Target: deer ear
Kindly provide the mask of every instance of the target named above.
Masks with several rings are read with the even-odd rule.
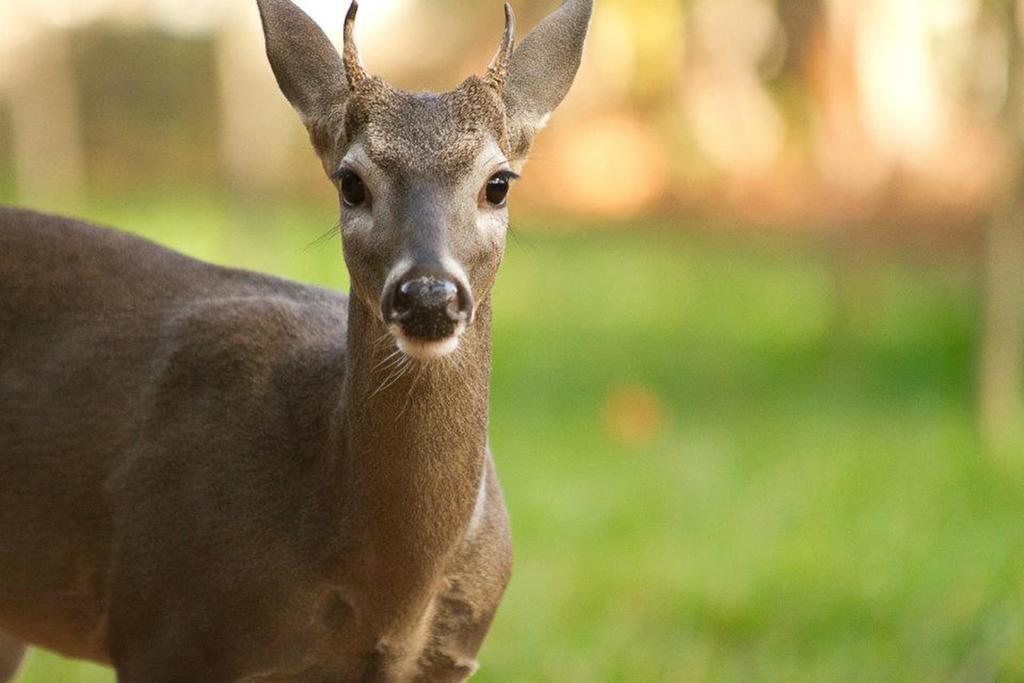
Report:
[[[512,55],[507,82],[504,93],[512,151],[514,156],[521,157],[527,152],[535,135],[545,126],[550,115],[564,99],[574,80],[580,64],[585,40],[593,7],[593,0],[565,0],[561,7],[549,16],[528,35]]]
[[[281,91],[299,113],[308,128],[324,118],[334,106],[344,101],[349,93],[342,60],[334,46],[315,22],[304,12],[289,0],[257,0],[264,30],[267,55]]]

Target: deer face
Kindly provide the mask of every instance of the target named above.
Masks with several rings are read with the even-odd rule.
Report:
[[[508,221],[507,194],[533,137],[568,91],[578,67],[593,0],[568,0],[515,49],[513,14],[506,3],[506,27],[500,48],[484,77],[471,77],[454,91],[442,94],[416,94],[400,91],[363,71],[353,36],[357,4],[353,0],[345,22],[345,49],[340,56],[316,25],[288,0],[259,0],[269,57],[282,91],[302,117],[328,175],[338,187],[345,258],[351,277],[353,298],[382,323],[405,354],[425,360],[447,355],[457,349],[461,335],[473,324],[477,305],[488,298],[502,258]]]
[[[395,91],[374,78],[360,83],[347,105],[345,123],[346,141],[338,166],[332,173],[339,190],[344,251],[355,296],[381,319],[403,352],[420,359],[430,359],[454,351],[461,335],[474,321],[475,305],[490,294],[503,253],[508,219],[507,194],[515,175],[510,162],[501,101],[489,86],[474,77],[453,92],[441,95],[415,95]]]

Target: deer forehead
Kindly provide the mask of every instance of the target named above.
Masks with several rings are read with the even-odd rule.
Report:
[[[507,135],[503,106],[500,99],[477,79],[470,79],[454,91],[440,94],[402,92],[374,79],[375,83],[355,94],[349,102],[346,118],[346,137],[350,140],[360,140],[366,154],[376,166],[387,174],[422,173],[456,179],[472,171],[478,163],[481,152],[496,143],[501,151],[507,150]]]

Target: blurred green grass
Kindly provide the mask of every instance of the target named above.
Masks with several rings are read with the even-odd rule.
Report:
[[[868,314],[845,320],[830,252],[638,226],[616,232],[574,225],[572,230],[536,231],[513,237],[495,296],[495,355],[491,438],[513,520],[516,554],[515,576],[481,658],[479,681],[627,682],[680,681],[1024,681],[1024,478],[1017,463],[990,457],[979,446],[972,424],[972,374],[979,293],[968,267],[887,259],[869,265],[859,284]],[[141,233],[198,257],[341,288],[345,277],[337,238],[313,244],[331,226],[332,210],[326,206],[236,206],[209,199],[158,197],[77,207],[77,213]],[[21,683],[97,683],[113,680],[105,671],[36,652]],[[616,425],[640,419],[641,435],[632,438]],[[647,407],[638,419],[630,410],[638,395]]]

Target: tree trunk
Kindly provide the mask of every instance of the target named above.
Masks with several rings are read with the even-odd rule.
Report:
[[[1007,2],[1009,17],[1005,18],[1008,66],[1004,126],[1010,160],[1004,194],[993,212],[987,236],[984,322],[981,344],[979,400],[981,432],[988,445],[998,452],[1012,448],[1022,434],[1021,419],[1024,414],[1024,303],[1024,165],[1021,123],[1024,118],[1024,96],[1021,41],[1015,2]]]
[[[240,5],[246,12],[238,11],[231,15],[217,38],[216,52],[219,83],[221,131],[221,156],[232,188],[246,196],[270,192],[279,192],[287,186],[292,150],[296,147],[302,149],[302,138],[295,135],[298,124],[294,113],[283,102],[266,62],[262,59],[263,41],[258,18],[249,7]]]
[[[62,204],[79,196],[83,191],[85,176],[85,164],[78,94],[74,75],[69,35],[64,31],[50,30],[41,33],[21,46],[16,53],[17,64],[13,71],[10,86],[9,109],[11,115],[16,183],[19,198],[26,203],[43,204],[58,201]]]

